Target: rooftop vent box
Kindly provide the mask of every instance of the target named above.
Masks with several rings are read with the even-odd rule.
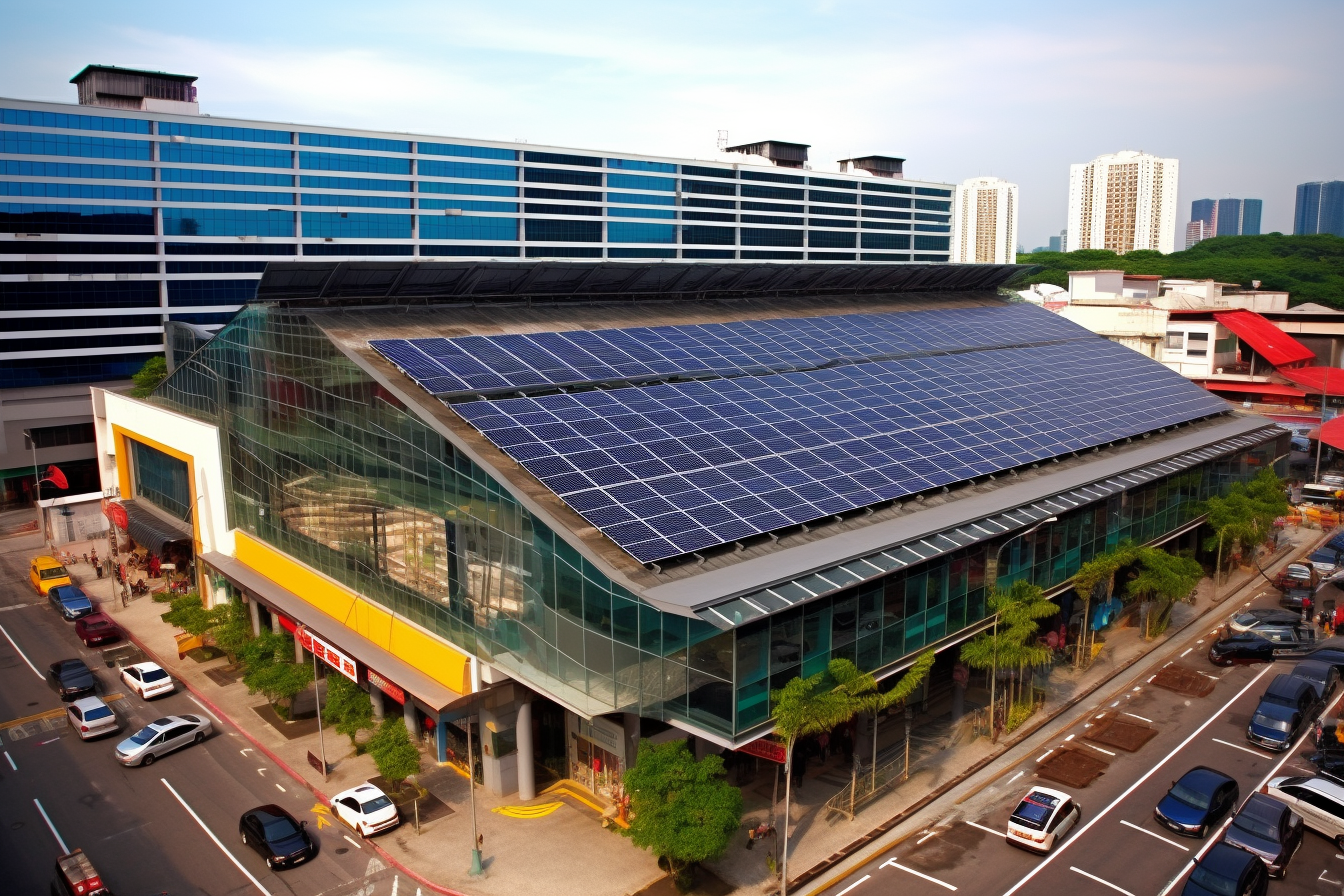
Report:
[[[131,110],[200,115],[194,76],[99,65],[88,65],[71,79],[71,83],[77,84],[79,104]]]
[[[764,156],[776,166],[794,168],[803,168],[808,158],[808,150],[811,145],[769,140],[724,148],[725,152]]]
[[[903,178],[903,158],[876,155],[839,160],[840,172],[849,172],[851,168],[867,172],[877,177],[894,178]]]

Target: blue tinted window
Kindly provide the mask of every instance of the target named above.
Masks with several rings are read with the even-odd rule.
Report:
[[[545,152],[524,151],[524,160],[528,162],[593,167],[602,167],[602,159],[595,157]]]
[[[526,256],[530,258],[601,258],[603,249],[595,247],[563,247],[545,246],[539,247],[531,246],[526,248]]]
[[[527,187],[523,190],[526,198],[548,199],[592,202],[597,203],[602,201],[604,195],[599,192],[580,191]]]
[[[769,229],[765,228],[748,228],[744,227],[741,231],[741,245],[749,246],[803,247],[804,243],[802,230]]]
[[[869,249],[910,250],[910,236],[903,234],[875,233],[864,233],[861,240],[862,248]]]
[[[35,282],[0,283],[0,308],[19,310],[99,308],[133,308],[158,307],[158,282],[146,280],[135,281]]]
[[[514,218],[470,216],[433,216],[421,215],[418,222],[420,239],[478,240],[503,240],[514,241],[518,239],[518,220]]]
[[[388,243],[373,244],[345,243],[316,243],[310,242],[303,246],[305,256],[414,256],[414,246]]]
[[[146,201],[154,201],[153,188],[91,184],[79,184],[19,182],[0,182],[0,195],[96,199],[116,199]]]
[[[808,218],[809,227],[835,227],[858,228],[858,221],[818,218]]]
[[[421,198],[419,204],[421,209],[443,209],[456,208],[469,211],[518,213],[518,203],[480,200],[448,199],[427,199]]]
[[[801,176],[782,174],[771,172],[765,172],[745,171],[740,171],[740,175],[743,180],[751,180],[793,184],[805,184],[805,178]]]
[[[682,257],[688,259],[730,259],[734,258],[736,254],[736,250],[706,249],[698,249],[686,248],[681,250]]]
[[[949,251],[949,246],[950,238],[946,236],[935,236],[915,235],[913,248],[917,251]]]
[[[936,254],[913,254],[913,260],[919,262],[945,262],[949,261],[949,256],[945,254],[940,255]]]
[[[741,255],[742,259],[765,260],[803,260],[803,253],[799,251],[759,250],[742,250]]]
[[[849,261],[857,259],[855,253],[827,252],[809,252],[809,260]]]
[[[861,184],[861,190],[868,191],[908,194],[912,193],[912,188],[908,186],[879,182],[881,181],[866,181]]]
[[[236,279],[234,280],[168,280],[167,285],[169,305],[175,307],[242,304],[252,299],[256,295],[258,279]]]
[[[676,188],[676,179],[624,174],[607,174],[607,186],[612,188],[627,189],[652,190],[674,192]]]
[[[893,197],[873,195],[865,195],[861,197],[863,206],[873,206],[895,208],[910,208],[913,200],[906,198]]]
[[[946,201],[928,200],[917,199],[914,202],[914,208],[932,211],[941,211],[945,212],[950,211],[951,203]]]
[[[210,125],[189,124],[160,121],[159,131],[160,135],[177,135],[209,139],[280,144],[291,144],[291,133],[287,131],[268,130]]]
[[[127,379],[140,369],[149,354],[118,353],[120,360],[106,361],[87,358],[69,357],[7,360],[0,368],[0,388],[10,388],[95,382],[117,379]]]
[[[784,204],[776,204],[745,201],[741,203],[742,210],[764,211],[782,213],[795,213],[800,214],[804,212],[804,206],[800,205]]]
[[[230,255],[263,256],[267,255],[280,256],[293,256],[297,254],[297,247],[291,244],[242,244],[220,243],[183,243],[167,242],[164,247],[167,255]]]
[[[904,262],[910,260],[910,254],[882,253],[870,253],[866,252],[861,254],[861,260],[867,261],[890,262]]]
[[[682,174],[700,177],[710,177],[730,179],[736,179],[736,172],[731,169],[725,169],[686,165],[682,165]]]
[[[785,200],[804,200],[804,190],[780,187],[770,187],[747,184],[743,184],[741,190],[742,197]]]
[[[357,195],[323,194],[314,194],[304,193],[302,197],[302,204],[308,206],[346,206],[408,209],[412,207],[410,198]]]
[[[24,176],[91,179],[153,180],[153,168],[125,166],[112,166],[88,164],[25,161],[10,159],[0,160],[0,174],[12,176]]]
[[[934,188],[916,187],[914,191],[916,195],[950,197],[952,194],[951,190]]]
[[[205,326],[227,323],[237,312],[233,310],[220,312],[173,314],[169,316],[169,320],[190,323]]]
[[[518,197],[518,188],[491,184],[476,184],[430,181],[419,181],[419,192],[428,193],[514,197]]]
[[[546,215],[579,215],[595,217],[601,217],[603,212],[602,208],[598,206],[576,205],[541,203],[525,203],[525,212],[529,214]]]
[[[745,224],[770,224],[792,226],[803,226],[805,220],[799,217],[788,217],[745,214],[741,216],[741,222]]]
[[[736,208],[736,202],[729,200],[724,200],[693,196],[683,196],[681,200],[681,205],[688,207],[694,207],[727,209],[731,210]]]
[[[608,242],[676,243],[676,225],[626,222],[609,222],[607,226]]]
[[[845,189],[858,189],[858,183],[854,181],[829,179],[816,177],[810,177],[810,184],[817,186]]]
[[[148,141],[144,141],[57,134],[46,134],[0,131],[0,153],[9,154],[67,156],[140,160],[150,160],[150,145]]]
[[[858,210],[853,208],[826,207],[811,206],[810,213],[814,215],[824,215],[853,218],[858,217]],[[841,224],[837,226],[854,226],[851,224]]]
[[[607,159],[607,168],[637,171],[645,171],[676,174],[676,164],[658,162],[617,159]]]
[[[411,174],[411,161],[407,159],[332,153],[299,152],[300,169],[346,171],[393,174]]]
[[[528,219],[525,222],[526,234],[525,239],[529,241],[581,242],[602,242],[602,223],[598,221],[580,221]]]
[[[264,272],[267,262],[263,261],[244,261],[240,262],[226,261],[193,261],[182,262],[174,261],[166,263],[166,272],[170,274],[177,273],[260,273]]]
[[[264,205],[290,205],[294,203],[294,195],[290,193],[251,191],[164,188],[162,192],[163,202],[214,203],[240,203]]]
[[[735,229],[730,227],[722,227],[699,225],[682,225],[682,242],[690,244],[715,245],[733,245],[735,241]]]
[[[913,229],[917,231],[921,231],[939,233],[950,233],[950,224],[915,224]]]
[[[602,187],[602,174],[598,172],[580,172],[556,169],[524,168],[524,180],[528,182],[561,184],[592,187]]]
[[[868,208],[864,208],[861,215],[866,219],[879,218],[903,220],[907,221],[911,219],[911,213],[907,212],[879,210]]]
[[[52,128],[64,128],[82,130],[91,130],[146,134],[150,133],[149,121],[142,119],[132,119],[23,110],[0,109],[0,124]]]
[[[176,182],[245,185],[293,187],[294,181],[293,175],[262,172],[202,170],[193,169],[160,168],[160,180],[166,182]]]
[[[482,245],[420,244],[420,257],[449,256],[459,257],[464,256],[493,257],[518,257],[520,253],[518,246]]]
[[[396,192],[411,192],[411,181],[360,178],[330,177],[307,175],[300,175],[300,187],[310,188]]]
[[[609,248],[607,254],[608,258],[676,258],[677,249],[647,248]]]
[[[950,215],[946,214],[926,213],[914,213],[913,218],[917,221],[923,221],[946,222],[950,221]]]
[[[901,222],[893,222],[864,220],[861,226],[865,229],[903,230],[908,231],[912,228],[909,223]]]
[[[628,217],[649,218],[676,219],[676,210],[656,208],[633,208],[611,207],[606,210],[610,217]]]
[[[279,150],[197,144],[162,143],[159,145],[160,161],[172,163],[212,164],[245,167],[292,168],[292,153],[286,150]]]
[[[815,248],[855,248],[857,234],[853,233],[825,231],[811,230],[808,235],[808,246]]]
[[[295,212],[281,211],[242,209],[177,208],[164,208],[162,212],[165,235],[188,236],[274,236],[293,237],[295,233]]]
[[[514,181],[518,180],[518,168],[509,166],[474,163],[420,159],[417,163],[417,173],[422,176],[488,180],[501,180]]]
[[[809,201],[842,204],[856,204],[859,199],[855,194],[839,193],[825,191],[809,190]]]
[[[303,219],[303,232],[305,237],[396,239],[409,239],[411,235],[411,216],[356,213],[327,213],[305,212]]]
[[[664,205],[668,206],[675,205],[675,196],[657,196],[621,193],[607,193],[607,202],[614,202],[650,205]]]
[[[737,194],[735,185],[722,183],[682,180],[682,190],[687,193],[695,193],[732,196]],[[767,188],[755,188],[743,185],[743,195],[750,195],[746,191],[752,189],[769,189]]]
[[[348,136],[306,133],[300,133],[299,140],[300,145],[330,147],[388,152],[410,152],[410,145],[408,141]],[[361,169],[338,169],[342,170],[363,170]]]
[[[694,211],[682,211],[682,219],[687,220],[729,222],[736,222],[737,216],[731,213],[725,213]]]
[[[152,209],[130,207],[0,203],[0,231],[21,232],[100,234],[107,235],[153,235],[154,226]]]
[[[419,154],[425,154],[507,160],[516,160],[518,153],[514,150],[480,146],[474,146],[454,144],[445,144],[420,142],[417,147]]]

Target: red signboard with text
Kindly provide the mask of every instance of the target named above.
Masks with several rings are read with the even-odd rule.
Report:
[[[766,739],[759,739],[738,748],[736,752],[741,752],[781,764],[786,762],[787,754],[785,745]]]
[[[406,696],[404,690],[376,672],[372,669],[368,669],[366,674],[369,682],[398,703],[405,704],[406,700]]]
[[[305,627],[300,626],[295,633],[304,649],[309,651],[354,682],[358,683],[357,669],[354,659],[346,655],[314,634]]]

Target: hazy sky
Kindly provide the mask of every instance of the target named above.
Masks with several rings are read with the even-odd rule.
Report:
[[[1181,160],[1180,247],[1191,198],[1233,196],[1264,199],[1264,230],[1291,232],[1294,185],[1305,180],[1344,179],[1344,66],[1340,59],[1344,2],[1075,2],[748,2],[737,0],[706,2],[411,2],[41,3],[0,0],[0,96],[75,102],[70,77],[88,62],[197,74],[202,111],[212,114],[671,155],[712,158],[717,130],[726,129],[733,143],[769,138],[810,143],[813,167],[825,171],[840,157],[872,153],[904,156],[908,176],[953,182],[980,174],[995,174],[1021,185],[1021,242],[1029,249],[1064,227],[1069,164],[1123,149],[1139,149]]]

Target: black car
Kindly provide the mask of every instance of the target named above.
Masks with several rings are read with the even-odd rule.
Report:
[[[1202,838],[1225,815],[1236,805],[1240,791],[1235,780],[1221,772],[1207,767],[1199,766],[1192,769],[1172,784],[1171,788],[1155,808],[1154,816],[1161,825],[1183,836]]]
[[[239,832],[243,843],[250,846],[266,860],[268,868],[277,869],[296,866],[316,856],[316,845],[306,831],[306,821],[300,822],[284,809],[272,804],[253,808],[240,817]]]
[[[1310,682],[1315,686],[1320,697],[1324,700],[1331,696],[1339,681],[1339,671],[1329,663],[1312,660],[1304,660],[1296,664],[1290,674],[1294,677]]]
[[[1231,628],[1235,631],[1246,631],[1262,625],[1293,625],[1301,622],[1301,613],[1290,609],[1272,608],[1253,608],[1240,613],[1231,620]]]
[[[1304,659],[1327,663],[1334,666],[1336,670],[1344,674],[1344,637],[1332,637],[1321,640],[1311,652],[1305,655]]]
[[[83,660],[75,658],[62,660],[51,664],[48,673],[48,681],[57,691],[63,703],[95,694],[96,681],[92,673]]]
[[[1217,641],[1209,648],[1208,657],[1213,664],[1220,666],[1243,665],[1264,662],[1273,662],[1275,645],[1254,632],[1240,632]]]
[[[1268,886],[1268,874],[1264,864],[1257,856],[1242,849],[1221,842],[1214,845],[1202,859],[1197,859],[1182,892],[1182,896],[1264,896]]]
[[[1253,744],[1276,751],[1286,750],[1301,732],[1312,723],[1324,705],[1313,683],[1284,672],[1276,676],[1264,693],[1254,712],[1246,733],[1247,739]]]
[[[1302,842],[1305,827],[1302,817],[1294,813],[1288,805],[1273,797],[1258,792],[1252,794],[1237,812],[1221,841],[1257,855],[1264,863],[1271,877],[1285,877],[1288,863]]]

